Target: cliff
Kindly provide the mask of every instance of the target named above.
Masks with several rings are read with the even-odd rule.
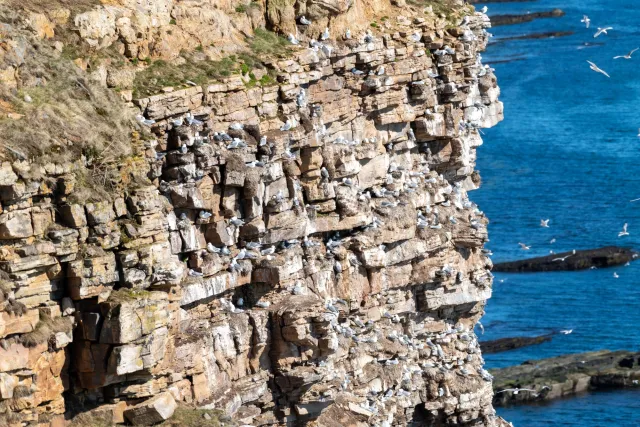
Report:
[[[8,129],[39,129],[41,145],[7,141],[0,173],[0,271],[0,417],[9,425],[63,425],[63,419],[87,412],[114,422],[148,425],[168,419],[178,405],[218,409],[240,425],[422,425],[505,426],[493,411],[491,376],[485,371],[474,328],[492,291],[491,261],[483,251],[487,219],[467,195],[480,184],[474,166],[481,128],[493,126],[503,117],[494,73],[481,64],[479,52],[486,46],[488,18],[458,2],[390,3],[383,1],[286,1],[244,4],[168,1],[79,3],[64,18],[31,12],[3,27],[16,40],[28,40],[26,51],[17,43],[4,44],[5,82],[14,78],[15,87],[7,91]],[[77,54],[70,105],[89,109],[81,117],[47,101],[39,102],[34,94],[55,84],[48,64],[42,66],[49,81],[30,84],[10,57],[22,52],[26,64],[49,46],[62,53],[71,42],[56,40],[55,30],[89,50]],[[291,45],[261,27],[297,34],[300,45]],[[65,116],[60,134],[45,133],[48,120]],[[307,49],[329,23],[330,37]],[[302,14],[315,22],[307,27],[294,24]],[[63,71],[69,61],[51,51]],[[68,85],[48,97],[68,95]],[[246,48],[248,56],[224,56]],[[114,100],[109,86],[118,90],[122,101]],[[197,69],[200,80],[186,79]]]

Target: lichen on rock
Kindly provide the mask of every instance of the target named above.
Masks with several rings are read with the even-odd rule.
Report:
[[[118,162],[117,170],[131,179],[128,185],[114,186],[106,198],[72,197],[74,186],[83,180],[82,170],[52,160],[49,164],[6,158],[0,169],[0,268],[2,276],[0,325],[0,416],[15,422],[57,423],[64,417],[88,411],[83,418],[144,425],[163,422],[186,405],[219,411],[240,425],[419,425],[504,426],[492,407],[492,389],[473,329],[491,295],[491,262],[483,249],[487,220],[468,195],[480,182],[475,167],[476,148],[483,144],[478,129],[496,125],[503,117],[495,77],[478,56],[487,42],[488,17],[454,1],[447,16],[421,5],[399,8],[386,1],[313,1],[258,4],[266,23],[280,30],[297,29],[300,44],[261,58],[271,80],[262,81],[244,61],[237,73],[171,87],[141,98],[124,97],[118,107],[138,116],[138,132],[127,161]],[[176,26],[176,35],[191,29],[190,44],[218,24],[224,26],[246,9],[231,1],[214,8],[168,1],[94,5],[69,17],[98,53],[120,48],[131,60],[161,53],[168,26]],[[332,21],[330,37],[319,45],[304,46],[325,29],[295,24],[302,12],[318,23]],[[343,31],[346,18],[371,3],[365,19],[382,10],[375,23],[354,21],[350,38]],[[242,17],[231,31],[214,39],[251,44],[235,32],[249,21]],[[45,329],[51,332],[45,340],[28,338]],[[74,327],[72,337],[61,325]]]

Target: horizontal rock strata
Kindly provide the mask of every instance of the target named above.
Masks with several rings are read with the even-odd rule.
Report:
[[[494,388],[496,392],[494,399],[494,405],[503,405],[523,403],[554,399],[592,390],[619,388],[638,388],[640,379],[640,353],[627,351],[602,351],[568,355],[547,359],[528,361],[520,365],[491,371],[494,376]]]
[[[571,271],[588,269],[593,268],[603,268],[626,264],[638,258],[638,253],[630,248],[616,247],[611,246],[596,249],[571,251],[539,257],[516,261],[497,263],[493,266],[493,271],[500,272],[533,272],[556,271]]]
[[[503,117],[495,76],[480,63],[478,52],[485,47],[488,18],[480,13],[467,17],[461,27],[446,30],[444,19],[394,17],[389,33],[330,42],[322,50],[299,48],[293,57],[277,62],[277,85],[247,88],[239,77],[134,101],[152,132],[139,156],[147,160],[152,185],[140,183],[112,201],[78,204],[67,198],[78,178],[63,167],[44,168],[27,162],[4,163],[0,172],[0,222],[2,289],[0,296],[0,415],[13,422],[57,425],[65,411],[95,407],[118,422],[145,425],[167,419],[179,403],[219,409],[238,420],[255,425],[397,425],[502,426],[492,407],[492,389],[473,330],[491,293],[491,262],[483,250],[487,220],[466,195],[480,183],[474,168],[477,147],[482,143],[478,129],[495,125]]]

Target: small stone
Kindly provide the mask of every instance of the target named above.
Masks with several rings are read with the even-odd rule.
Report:
[[[211,420],[212,417],[207,413],[206,412],[203,416],[204,419],[207,420]]]
[[[25,94],[24,97],[24,101],[28,103],[31,103],[33,101],[31,96],[27,94]]]

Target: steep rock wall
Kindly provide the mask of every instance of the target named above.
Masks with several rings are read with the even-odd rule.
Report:
[[[118,422],[151,423],[167,418],[176,402],[219,408],[243,423],[302,425],[502,425],[491,406],[492,390],[473,330],[491,293],[491,262],[481,249],[486,238],[486,219],[466,194],[480,184],[474,169],[476,149],[482,142],[477,128],[494,126],[503,116],[494,75],[481,64],[478,52],[485,48],[488,17],[476,12],[457,27],[446,28],[446,21],[427,13],[425,18],[395,17],[366,41],[364,33],[325,42],[325,48],[297,50],[294,57],[275,63],[278,85],[248,88],[240,77],[134,101],[155,136],[138,149],[154,185],[141,185],[111,202],[72,204],[67,199],[77,178],[63,165],[38,166],[27,162],[4,163],[0,171],[2,210],[0,224],[2,284],[0,326],[0,414],[11,423],[58,423],[64,412],[95,407]]]

